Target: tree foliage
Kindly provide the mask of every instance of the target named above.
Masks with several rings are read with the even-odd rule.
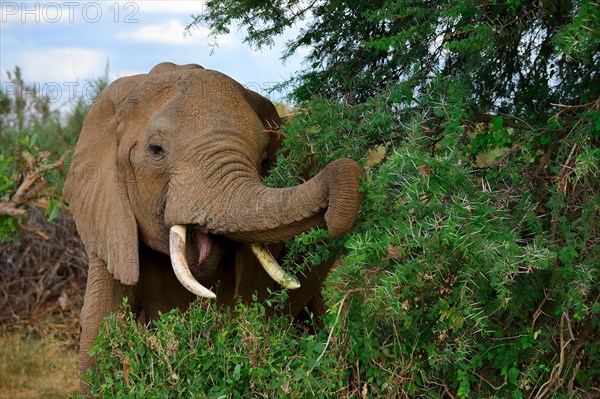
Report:
[[[205,12],[197,16],[195,22],[209,26],[215,35],[229,32],[231,25],[239,25],[247,29],[246,42],[259,47],[273,44],[273,37],[296,23],[303,26],[295,39],[289,42],[284,58],[302,47],[309,49],[305,68],[292,83],[296,84],[294,95],[298,101],[316,96],[360,102],[389,85],[401,84],[412,90],[411,105],[437,76],[446,76],[467,92],[465,98],[477,112],[498,111],[529,120],[534,116],[541,120],[553,111],[552,104],[584,104],[597,98],[600,85],[600,14],[594,1],[550,1],[538,2],[517,0],[476,2],[455,0],[437,2],[421,1],[303,1],[293,0],[276,2],[213,0],[207,2]]]
[[[346,299],[345,335],[353,343],[347,365],[360,364],[349,381],[372,381],[368,385],[372,397],[437,397],[449,393],[456,397],[575,397],[591,391],[600,375],[597,367],[600,318],[598,282],[600,276],[599,193],[597,142],[600,130],[593,118],[580,118],[577,131],[573,131],[552,149],[541,150],[539,142],[529,129],[506,128],[502,118],[471,125],[459,100],[460,92],[448,96],[433,85],[421,98],[422,109],[400,109],[388,103],[394,92],[387,92],[351,107],[336,101],[315,100],[287,127],[281,161],[269,176],[269,184],[281,186],[302,181],[307,158],[313,159],[313,174],[336,157],[348,156],[360,160],[367,170],[362,211],[352,234],[333,246],[316,231],[294,241],[290,264],[326,257],[331,248],[345,246],[343,261],[328,279],[328,297],[332,305]]]

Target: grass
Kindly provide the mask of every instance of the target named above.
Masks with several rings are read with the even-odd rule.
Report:
[[[68,346],[63,342],[51,336],[40,339],[36,339],[27,333],[16,332],[0,335],[0,398],[22,399],[31,398],[42,398],[46,399],[59,398],[64,398],[78,389],[77,366],[78,357],[75,349]]]

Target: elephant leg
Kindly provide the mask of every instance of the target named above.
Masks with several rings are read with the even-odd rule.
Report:
[[[309,332],[313,333],[323,328],[323,317],[327,311],[321,291],[323,283],[334,264],[336,260],[329,260],[318,265],[314,265],[304,272],[296,276],[300,280],[301,288],[289,291],[288,305],[289,313],[297,324],[308,327]],[[306,324],[310,322],[310,325]]]
[[[118,309],[122,302],[123,296],[128,296],[133,311],[136,311],[136,301],[134,287],[125,286],[116,281],[108,271],[105,262],[93,255],[89,259],[88,275],[85,296],[80,318],[81,330],[79,354],[80,390],[85,393],[89,390],[88,384],[83,379],[84,374],[95,366],[95,359],[88,354],[95,343],[98,334],[100,325],[104,318]]]
[[[302,328],[302,330],[309,334],[314,334],[323,329],[324,327],[323,317],[327,310],[322,294],[319,292],[310,300],[302,310],[293,317],[294,324]]]

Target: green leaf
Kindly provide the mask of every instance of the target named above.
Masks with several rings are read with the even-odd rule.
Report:
[[[57,218],[60,212],[60,208],[57,200],[53,199],[49,202],[47,209],[46,207],[45,212],[47,216],[49,222],[51,222]]]
[[[509,369],[507,374],[509,383],[513,385],[515,384],[518,378],[520,372],[519,369],[513,367]]]
[[[503,126],[503,118],[500,116],[494,116],[492,119],[492,123],[493,131],[496,132],[500,132]]]

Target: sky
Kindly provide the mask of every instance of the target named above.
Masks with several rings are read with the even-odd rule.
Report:
[[[279,38],[274,47],[260,50],[253,49],[243,42],[243,32],[234,27],[229,35],[217,37],[218,48],[211,47],[212,40],[206,27],[194,27],[187,35],[184,29],[203,8],[202,0],[159,1],[155,0],[118,1],[112,0],[79,1],[18,1],[0,0],[0,81],[5,91],[10,89],[6,72],[19,65],[25,81],[36,84],[40,92],[48,91],[60,106],[73,102],[74,93],[85,93],[91,81],[103,75],[108,65],[109,81],[124,76],[147,72],[158,63],[168,61],[178,64],[196,63],[225,73],[246,86],[276,101],[281,101],[284,93],[268,94],[269,87],[293,76],[300,68],[303,54],[299,54],[283,63],[280,59],[285,42],[295,37],[297,30],[292,29]]]

